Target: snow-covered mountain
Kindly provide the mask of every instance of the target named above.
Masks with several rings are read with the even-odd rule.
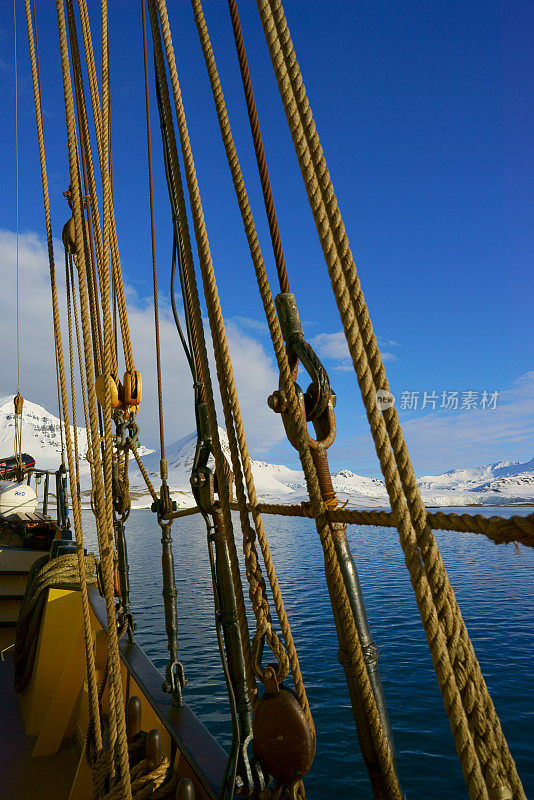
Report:
[[[426,506],[496,505],[534,503],[534,459],[524,464],[517,462],[501,462],[472,469],[453,470],[438,476],[426,476],[418,480]],[[266,502],[299,503],[308,498],[303,472],[263,461],[252,460],[252,468],[258,498]],[[341,502],[348,500],[351,506],[362,507],[382,507],[390,505],[383,480],[360,476],[346,468],[333,474],[333,486]],[[167,449],[167,457],[169,469],[169,488],[179,505],[186,506],[193,504],[189,483],[196,442],[196,433],[191,433]],[[159,455],[154,453],[143,460],[156,486],[159,478]],[[230,460],[227,435],[223,429],[218,428],[223,450]],[[140,487],[141,476],[134,478],[135,465],[131,465],[130,478]],[[144,499],[139,495],[138,502]]]
[[[420,478],[418,482],[424,494],[445,492],[464,493],[471,498],[470,502],[486,504],[494,504],[534,502],[534,458],[526,463],[506,461],[496,462],[469,469],[456,469],[437,476],[427,476]]]
[[[526,463],[503,461],[472,468],[451,470],[441,475],[420,477],[418,481],[426,506],[500,505],[534,503],[534,458]],[[24,405],[22,434],[23,450],[35,457],[38,467],[56,469],[61,458],[60,420],[38,404],[25,400]],[[303,472],[264,461],[251,460],[258,499],[268,502],[298,503],[308,498]],[[382,507],[390,505],[383,480],[361,476],[345,468],[333,474],[333,485],[341,501],[357,507]],[[196,444],[196,433],[191,433],[166,448],[169,475],[168,480],[172,496],[182,508],[194,505],[189,482]],[[0,398],[0,458],[13,454],[14,420],[13,397]],[[131,494],[134,507],[150,506],[151,500],[136,464],[132,461],[130,465]],[[87,449],[87,436],[84,428],[78,427],[81,474],[85,497],[89,488],[89,470],[85,457]],[[142,446],[139,452],[155,486],[159,486],[159,454]],[[222,448],[230,461],[230,455],[226,432],[219,427]]]
[[[252,468],[258,497],[265,501],[299,502],[306,497],[304,478],[301,471],[296,471],[282,465],[274,465],[264,461],[252,461]],[[173,497],[181,507],[194,504],[190,486],[190,478],[196,446],[196,433],[191,433],[165,449],[168,466],[168,483]],[[159,479],[159,453],[154,453],[143,459],[143,463],[156,486]],[[230,462],[230,451],[226,431],[219,427],[219,434],[223,451]],[[142,479],[133,464],[130,469],[130,479],[138,487],[142,487]],[[214,460],[210,457],[209,466],[214,470]]]
[[[37,467],[44,469],[56,470],[61,462],[61,431],[60,420],[40,405],[24,399],[22,422],[22,450],[35,458]],[[0,398],[0,458],[13,455],[14,449],[14,413],[13,396]],[[77,427],[80,468],[82,477],[89,478],[89,465],[85,458],[88,448],[86,427]],[[142,454],[150,454],[152,450],[143,447],[138,451]],[[74,428],[71,424],[71,438],[74,433]]]

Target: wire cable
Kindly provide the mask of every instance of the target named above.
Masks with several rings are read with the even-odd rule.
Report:
[[[154,308],[156,361],[159,421],[160,447],[161,459],[165,459],[165,450],[163,416],[162,383],[160,345],[160,334],[158,300],[156,254],[153,183],[152,154],[149,87],[146,25],[145,0],[141,0],[144,67],[146,119],[149,190],[151,241]]]
[[[18,81],[17,58],[17,37],[16,14],[16,0],[13,1],[14,41],[14,75],[15,97],[15,162],[16,184],[16,317],[17,339],[17,394],[20,394],[20,347],[19,324],[19,159],[18,136]]]

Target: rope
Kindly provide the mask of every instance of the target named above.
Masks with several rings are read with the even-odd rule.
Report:
[[[14,43],[14,77],[15,99],[15,164],[16,186],[16,307],[17,351],[17,394],[20,394],[20,348],[19,325],[19,158],[18,135],[18,79],[17,56],[17,37],[16,14],[16,0],[13,0]]]
[[[184,267],[184,291],[191,318],[191,342],[198,373],[197,377],[199,397],[207,406],[209,427],[212,438],[216,474],[221,493],[221,504],[225,529],[228,534],[228,545],[231,563],[232,579],[235,588],[238,616],[249,694],[252,700],[256,697],[257,691],[252,668],[249,631],[245,608],[238,561],[228,497],[223,489],[226,485],[225,461],[220,442],[206,346],[192,254],[183,189],[182,184],[167,81],[159,25],[154,0],[149,0],[149,9],[154,46],[156,70],[158,78],[170,153],[170,163],[174,197],[176,201],[180,243]]]
[[[89,710],[95,724],[97,748],[101,749],[102,745],[100,729],[97,690],[94,663],[94,656],[84,556],[83,538],[80,507],[74,483],[75,479],[66,386],[55,273],[55,268],[46,164],[42,109],[31,13],[30,0],[25,0],[25,6],[31,67],[42,183],[45,221],[50,273],[54,335],[63,410],[63,418],[65,425],[65,437],[73,513],[81,597],[87,666]]]
[[[197,239],[205,242],[203,255],[199,251],[215,355],[218,362],[219,380],[236,484],[236,490],[244,539],[243,543],[248,578],[250,582],[250,595],[257,621],[257,630],[252,650],[259,647],[262,635],[270,629],[268,602],[262,591],[263,577],[259,565],[255,545],[256,535],[260,545],[277,615],[279,620],[288,656],[281,650],[274,632],[269,632],[267,640],[275,653],[289,659],[297,696],[312,730],[314,726],[298,658],[262,520],[258,513],[253,512],[254,529],[250,527],[243,477],[251,505],[256,505],[256,493],[251,466],[237,394],[211,257],[197,185],[195,191],[198,197],[198,226]],[[196,23],[214,95],[224,101],[201,3],[192,2]],[[257,670],[261,676],[262,671],[257,663]]]
[[[325,509],[308,443],[307,431],[304,425],[270,289],[251,211],[228,120],[221,88],[214,69],[207,65],[213,80],[212,85],[219,118],[219,123],[253,262],[272,341],[280,371],[281,382],[288,399],[289,412],[296,432],[296,439],[313,507],[317,528],[325,554],[325,567],[335,603],[338,608],[341,628],[340,641],[348,653],[353,671],[358,683],[363,706],[369,719],[386,788],[386,796],[400,798],[400,793],[388,745],[381,723],[366,668],[349,601],[337,559],[328,522],[325,517]],[[214,57],[210,53],[210,62]]]
[[[92,447],[91,430],[89,416],[87,396],[83,365],[83,359],[80,338],[80,334],[75,284],[73,270],[73,260],[70,258],[69,270],[70,268],[70,281],[72,288],[72,293],[73,313],[75,325],[78,360],[78,373],[80,378],[83,404],[85,425],[88,443],[88,452],[92,452]],[[90,465],[91,486],[93,482],[93,467],[92,460],[90,457],[88,461]]]
[[[116,293],[126,369],[130,372],[134,372],[134,364],[123,283],[122,278],[115,220],[112,206],[113,202],[109,169],[109,160],[107,156],[109,141],[108,126],[103,117],[108,118],[108,114],[103,114],[104,99],[101,106],[98,87],[93,49],[86,0],[79,0],[79,7],[91,98],[101,173],[102,186],[106,197],[106,202],[102,206],[111,205],[108,209],[110,228],[109,232],[111,251],[111,266],[113,278],[113,283]],[[100,280],[103,281],[103,274],[99,274]],[[94,215],[96,208],[92,206]],[[105,61],[105,51],[102,55]],[[109,77],[108,69],[105,74]],[[102,258],[106,257],[103,251]],[[106,106],[108,101],[106,97]]]
[[[154,768],[150,769],[150,763],[144,759],[140,762],[131,770],[132,789],[132,796],[133,800],[143,800],[152,796],[153,792],[159,788],[165,781],[169,768],[169,759],[164,756],[160,764]]]
[[[124,702],[114,597],[114,570],[112,536],[108,533],[104,574],[106,603],[108,615],[109,659],[110,665],[110,683],[113,689],[115,708],[110,708],[110,739],[112,746],[116,737],[116,751],[120,766],[117,783],[120,788],[120,796],[127,799],[131,797],[131,790]],[[113,348],[113,330],[110,307],[109,256],[109,238],[113,208],[113,202],[109,170],[103,169],[103,233],[104,261],[103,280],[100,287],[103,316],[104,348],[104,374],[111,375],[112,367],[111,353]],[[113,516],[112,462],[113,450],[111,423],[111,388],[108,380],[105,384],[105,403],[103,408],[104,426],[104,470],[106,526],[108,532],[114,532]],[[109,113],[110,105],[108,28],[107,1],[102,0],[101,6],[102,22],[102,95],[103,159],[105,166],[109,165],[109,132],[110,128]],[[131,366],[133,370],[133,357]]]
[[[142,462],[136,447],[133,444],[131,440],[128,440],[130,449],[136,461],[138,467],[144,480],[148,490],[154,502],[158,502],[158,496],[151,482],[147,471]]]
[[[151,232],[151,242],[153,285],[155,332],[155,342],[157,377],[160,444],[160,459],[165,460],[165,449],[163,419],[162,383],[161,369],[160,338],[157,277],[154,208],[152,157],[150,111],[149,86],[147,46],[145,0],[141,0],[144,66],[147,139],[147,149],[149,184],[150,222]]]
[[[497,544],[502,543],[506,544],[514,542],[529,547],[534,547],[534,514],[523,516],[517,515],[507,519],[499,516],[486,517],[480,514],[474,515],[426,511],[427,524],[433,529],[456,532],[471,532],[485,536]],[[340,507],[328,511],[327,516],[330,521],[378,527],[396,527],[395,519],[389,511],[365,511]],[[308,503],[297,505],[258,503],[256,508],[260,513],[286,516],[305,517],[313,517],[313,513]],[[192,509],[186,509],[190,514]]]
[[[425,512],[395,410],[385,410],[383,417],[376,407],[376,389],[389,388],[337,203],[322,151],[280,0],[257,0],[260,14],[285,109],[349,346],[385,480],[426,633],[471,797],[487,797],[489,792],[507,792],[506,778],[511,782],[515,797],[525,797],[477,662],[431,531],[426,525]],[[490,725],[482,722],[487,715]]]
[[[534,514],[523,516],[516,515],[507,519],[499,516],[486,517],[480,514],[474,515],[427,511],[427,522],[432,529],[460,533],[473,533],[485,536],[496,544],[507,544],[514,543],[529,547],[534,547]],[[327,511],[326,515],[329,521],[376,527],[396,527],[395,519],[389,511],[369,511],[338,507]],[[313,512],[309,503],[293,504],[275,504],[258,502],[255,507],[260,514],[307,518],[313,518]],[[169,516],[175,519],[200,513],[200,509],[196,506],[177,510]],[[239,511],[238,503],[231,503],[231,510]],[[249,502],[247,510],[252,511],[253,507]]]
[[[271,187],[254,95],[236,0],[228,0],[229,8],[245,97],[258,168],[266,212],[281,292],[286,293],[291,292],[287,271]]]
[[[65,449],[63,430],[63,416],[61,407],[60,386],[59,366],[57,350],[57,346],[54,342],[55,365],[56,369],[56,386],[58,406],[58,413],[61,447],[61,455],[62,463],[64,463]]]
[[[51,587],[77,589],[80,582],[78,567],[77,555],[63,555],[51,560],[48,554],[35,561],[29,571],[26,588],[21,604],[16,632],[15,645],[13,658],[15,674],[14,683],[16,692],[21,693],[26,689],[32,675],[38,644],[41,622],[47,599],[47,592]],[[96,560],[92,554],[83,558],[84,572],[86,582],[92,584],[96,583]]]
[[[412,546],[409,556],[409,567],[416,585],[416,593],[420,606],[425,601],[424,625],[429,635],[429,642],[434,655],[434,662],[440,679],[440,684],[448,689],[453,676],[443,635],[439,629],[436,612],[426,580],[426,576],[422,574],[419,556],[404,502],[400,498],[400,491],[392,497],[390,492],[390,497],[394,511],[399,519],[401,534]],[[454,715],[455,737],[461,743],[462,759],[467,771],[467,760],[472,774],[466,775],[471,786],[471,791],[478,792],[482,784],[482,778],[465,716],[461,707],[457,689],[453,685],[453,692],[447,691],[446,697],[449,713]],[[284,68],[285,64],[280,53],[281,47],[279,39],[280,35],[272,18],[270,5],[265,4],[260,6],[260,11],[280,87],[282,94],[290,95],[291,87]],[[390,452],[384,450],[380,455],[381,463],[391,456]],[[388,476],[392,475],[387,483],[398,480],[393,467]],[[359,368],[364,370],[368,365],[363,363],[366,355],[362,352],[362,363]],[[294,100],[290,110],[299,116]],[[286,110],[289,115],[289,104]],[[411,534],[412,542],[408,541]]]
[[[79,277],[81,308],[90,421],[92,430],[95,500],[97,513],[96,520],[107,614],[110,661],[110,748],[117,751],[119,772],[117,784],[127,800],[131,797],[129,777],[125,721],[114,600],[113,569],[113,526],[111,480],[111,459],[112,451],[110,405],[108,396],[104,409],[104,486],[102,482],[101,463],[98,441],[98,424],[87,296],[87,285],[83,244],[84,224],[79,175],[79,170],[73,100],[64,13],[62,0],[57,0],[57,11],[65,102],[70,172],[76,247],[76,257]],[[105,270],[102,288],[104,319],[104,340],[107,345],[110,339],[109,284]],[[109,371],[110,349],[105,345],[104,350],[106,365]],[[114,757],[111,761],[111,778],[113,779],[116,761]],[[95,735],[100,737],[99,728],[95,725]],[[108,382],[105,393],[109,393]],[[104,211],[108,205],[104,201]]]
[[[66,289],[67,318],[68,326],[69,358],[70,369],[71,389],[72,416],[73,424],[75,469],[77,492],[80,496],[80,474],[77,421],[76,410],[75,376],[74,369],[73,335],[72,330],[71,297],[69,266],[69,255],[67,249],[65,249],[65,267]]]
[[[160,19],[172,86],[183,157],[199,257],[209,318],[219,383],[221,391],[225,421],[229,439],[238,497],[244,496],[239,461],[235,456],[237,447],[231,412],[224,386],[225,377],[233,381],[228,369],[229,365],[228,358],[223,356],[218,334],[224,335],[223,327],[214,320],[215,308],[213,298],[216,291],[203,215],[180,90],[167,14],[165,4],[158,2],[158,11]],[[251,648],[253,666],[258,676],[258,654],[264,635],[279,661],[282,674],[287,675],[288,670],[287,659],[276,634],[272,630],[262,583],[258,576],[257,558],[253,557],[251,549],[247,548],[245,555],[247,566],[247,574],[250,584],[250,595],[257,622],[257,630]],[[221,487],[227,487],[227,479],[223,483],[219,483],[219,496],[230,521],[225,527],[228,532],[232,530],[229,509],[229,500],[228,491],[221,491]],[[245,524],[249,528],[248,519]]]
[[[94,240],[99,279],[103,281],[103,249],[100,216],[88,122],[81,64],[73,3],[73,0],[67,0],[67,13],[75,82],[76,104],[80,132],[82,163],[84,171],[84,191],[89,194],[88,221],[92,224],[89,228],[90,257],[92,269],[88,274],[88,281],[91,287],[90,296],[96,299],[98,292],[95,266],[93,256],[93,238],[90,231],[94,231]],[[99,355],[95,360],[95,369],[97,375],[102,372],[103,354],[102,333],[98,303],[95,301],[92,313],[93,332],[98,331],[98,347]],[[116,375],[117,365],[116,347],[112,350],[113,368]]]

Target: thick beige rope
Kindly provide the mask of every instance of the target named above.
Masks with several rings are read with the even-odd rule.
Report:
[[[232,436],[232,461],[236,482],[244,541],[244,547],[251,576],[255,577],[254,593],[258,602],[261,602],[258,589],[261,585],[262,577],[254,545],[254,532],[250,530],[246,497],[243,484],[243,472],[249,501],[253,508],[257,503],[256,492],[235,383],[212,263],[208,243],[205,261],[207,279],[204,286],[210,296],[213,323],[212,336],[220,346],[219,358],[223,374],[221,389],[226,388],[228,414],[227,427],[233,434],[235,425],[236,434]],[[297,696],[312,729],[314,725],[306,693],[296,649],[292,635],[261,515],[253,512],[253,519],[275,605],[290,663]],[[220,121],[225,112],[223,95],[201,3],[192,2],[195,18]]]
[[[76,254],[80,288],[80,296],[91,431],[95,485],[96,521],[107,614],[110,670],[110,748],[113,753],[116,739],[120,774],[117,782],[125,799],[131,799],[126,732],[114,598],[113,561],[113,528],[111,482],[111,456],[112,452],[110,408],[109,396],[104,409],[104,486],[102,480],[95,388],[87,296],[87,284],[85,271],[84,236],[84,221],[80,187],[76,129],[63,1],[56,0],[65,101],[69,162],[75,230]],[[105,341],[110,341],[109,293],[106,316],[104,320],[104,331]],[[112,779],[115,769],[115,759],[110,760]],[[110,356],[103,348],[108,366]],[[106,274],[102,291],[106,291]],[[104,301],[103,307],[104,313],[107,307]]]
[[[136,461],[138,467],[144,480],[148,490],[154,502],[157,502],[158,496],[154,487],[150,480],[148,473],[146,469],[143,464],[137,449],[130,440],[129,445],[131,451]]]
[[[231,452],[237,493],[240,506],[246,506],[241,467],[232,415],[237,398],[214,276],[201,202],[181,95],[165,3],[158,0],[158,10],[168,63],[187,182],[206,301],[223,408]],[[262,677],[262,670],[259,664],[259,655],[264,637],[279,662],[281,679],[287,676],[289,669],[287,657],[283,646],[272,627],[265,592],[256,554],[252,546],[248,519],[245,515],[244,526],[245,554],[251,599],[257,625],[252,644],[253,663],[257,677]],[[224,502],[229,503],[228,494]]]
[[[111,187],[110,166],[107,156],[109,141],[109,127],[107,122],[103,121],[104,115],[100,101],[93,48],[86,0],[79,0],[79,9],[89,82],[90,92],[101,173],[102,186]],[[108,204],[109,222],[110,228],[109,233],[111,249],[111,262],[113,278],[113,283],[116,293],[126,369],[130,371],[134,371],[134,363],[121,268],[115,219],[112,207],[113,199],[111,188],[105,190],[105,199],[103,204],[104,212]],[[107,259],[107,255],[104,251],[104,242],[102,242],[102,258]],[[98,275],[102,283],[103,274]]]
[[[42,109],[36,59],[30,0],[25,0],[25,6],[31,66],[40,161],[46,231],[50,272],[54,334],[60,382],[68,468],[70,485],[77,559],[80,578],[80,589],[84,627],[84,636],[86,656],[89,704],[90,713],[95,725],[97,749],[101,749],[102,745],[93,645],[84,556],[83,535],[80,504],[76,489],[67,395],[56,281],[50,208],[45,151]]]
[[[103,248],[100,215],[94,168],[94,164],[89,129],[88,118],[82,74],[82,69],[76,27],[73,0],[67,0],[67,9],[75,85],[77,86],[76,101],[80,126],[80,137],[87,173],[92,226],[94,237],[99,281],[102,282],[103,259]],[[117,352],[113,345],[112,358],[114,371],[117,372]],[[101,373],[103,364],[99,363],[101,368],[95,367],[97,374]],[[98,287],[94,286],[95,300],[98,292]],[[98,337],[102,337],[100,329]],[[93,323],[95,329],[96,319]]]
[[[157,12],[154,0],[149,0],[149,8],[157,71],[166,126],[168,134],[171,166],[171,178],[179,214],[179,233],[191,304],[191,310],[194,326],[198,334],[195,338],[197,353],[205,380],[205,388],[209,427],[212,438],[216,472],[220,493],[220,498],[225,530],[228,534],[228,544],[231,563],[232,579],[235,589],[239,624],[241,636],[249,694],[253,703],[257,694],[257,690],[252,667],[252,656],[250,646],[250,639],[237,554],[233,532],[228,493],[224,488],[227,484],[224,456],[222,452],[218,428],[216,412],[199,300],[194,268],[185,201],[179,163],[162,45]]]
[[[163,757],[161,763],[156,767],[151,768],[151,764],[144,759],[131,769],[132,793],[133,800],[144,800],[151,797],[154,791],[158,789],[166,779],[170,764],[168,757]]]
[[[85,372],[80,338],[80,327],[78,313],[76,294],[76,288],[74,279],[72,259],[70,265],[71,286],[73,309],[73,314],[75,325],[76,338],[78,361],[78,367],[81,386],[85,425],[88,443],[88,453],[92,452],[92,445],[87,396],[84,373]],[[93,468],[92,459],[89,458],[88,463],[90,464],[91,486],[93,483]]]
[[[258,0],[258,5],[283,101],[347,338],[394,512],[401,511],[406,534],[411,526],[423,558],[431,592],[445,638],[451,669],[455,673],[476,750],[476,757],[483,766],[485,782],[491,792],[506,791],[505,771],[517,797],[523,796],[520,782],[502,733],[432,534],[426,526],[426,516],[394,408],[381,415],[376,407],[375,396],[377,388],[388,389],[385,374],[341,218],[305,91],[280,0]],[[465,773],[472,773],[474,761],[462,744],[466,739],[455,736]],[[466,774],[471,793],[480,791],[472,777]],[[460,720],[456,711],[451,721],[453,732]],[[428,614],[422,620],[428,635],[430,631]],[[406,494],[407,508],[401,498],[401,490]],[[437,644],[431,634],[431,649]],[[477,713],[477,706],[484,709],[485,714]],[[460,637],[463,647],[456,646]],[[389,445],[394,451],[395,465]],[[402,542],[405,534],[399,530]],[[486,714],[489,724],[483,722]]]
[[[485,536],[495,543],[517,543],[529,547],[534,547],[534,514],[525,517],[516,515],[507,519],[499,516],[486,517],[480,514],[476,515],[426,511],[427,524],[434,530],[457,532],[470,532]],[[381,527],[397,527],[391,512],[381,510],[371,511],[339,507],[327,512],[328,519],[334,522]],[[256,506],[260,513],[286,516],[307,517],[313,516],[307,502],[298,505],[261,503]]]
[[[78,436],[76,409],[75,375],[74,366],[73,335],[72,326],[71,295],[71,287],[69,267],[69,255],[67,249],[65,249],[65,266],[66,288],[67,317],[68,327],[69,358],[70,370],[71,395],[73,428],[75,469],[77,492],[80,496],[80,474]]]
[[[22,601],[17,624],[15,645],[13,658],[15,670],[15,690],[20,693],[26,689],[31,677],[39,640],[39,632],[47,598],[47,592],[50,588],[59,586],[77,589],[81,582],[77,555],[68,554],[51,559],[48,554],[35,561],[28,574],[27,584]],[[88,584],[96,584],[96,561],[93,555],[86,555],[83,560],[83,577]]]
[[[272,339],[280,370],[282,383],[288,397],[289,409],[297,434],[299,450],[316,518],[317,527],[325,553],[325,562],[339,614],[343,645],[349,655],[354,673],[360,687],[362,703],[366,711],[381,767],[387,797],[400,798],[400,792],[390,752],[382,726],[369,680],[350,604],[337,560],[329,526],[325,516],[325,509],[308,443],[307,432],[301,414],[269,286],[240,172],[238,176],[233,175],[238,169],[237,155],[226,148],[242,213]]]
[[[534,515],[522,516],[516,515],[507,519],[499,516],[488,517],[478,514],[474,515],[427,511],[427,521],[432,529],[460,533],[473,533],[485,536],[496,544],[521,544],[528,547],[534,547]],[[390,511],[370,511],[339,507],[327,512],[327,518],[333,522],[379,527],[397,527]],[[313,513],[307,501],[297,505],[289,504],[277,504],[257,502],[256,511],[262,514],[313,518]],[[178,510],[171,515],[173,519],[201,513],[197,506]],[[239,510],[236,503],[231,503],[232,510]],[[249,510],[253,512],[253,507],[249,503]]]

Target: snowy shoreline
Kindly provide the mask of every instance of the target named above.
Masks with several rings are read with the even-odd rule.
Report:
[[[509,507],[534,505],[534,458],[525,463],[502,461],[471,468],[454,469],[440,475],[423,476],[417,479],[423,501],[427,508],[461,507]],[[22,432],[23,449],[32,454],[39,468],[56,470],[61,460],[61,439],[59,419],[38,404],[25,399]],[[258,501],[266,503],[300,504],[309,500],[303,471],[263,461],[250,459]],[[377,478],[362,476],[343,468],[332,475],[333,487],[342,506],[346,501],[349,507],[360,509],[384,509],[389,507],[389,500],[384,482]],[[192,508],[195,504],[189,481],[193,464],[196,444],[196,433],[192,432],[166,448],[168,467],[168,483],[171,495],[180,509]],[[0,399],[0,458],[12,455],[14,427],[13,402],[10,398]],[[150,509],[152,500],[132,455],[129,470],[132,509]],[[90,470],[85,456],[87,449],[87,432],[80,426],[77,430],[80,458],[80,473],[83,509],[89,509]],[[138,452],[154,485],[159,486],[159,453],[141,446]],[[219,427],[222,450],[230,463],[227,433]],[[208,466],[215,468],[211,458]]]

